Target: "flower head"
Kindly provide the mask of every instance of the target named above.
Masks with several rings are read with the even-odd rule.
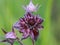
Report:
[[[39,30],[43,28],[42,24],[43,20],[42,18],[36,15],[31,14],[33,13],[27,12],[24,17],[19,20],[13,27],[16,28],[18,27],[19,32],[23,33],[22,39],[25,39],[30,36],[32,39],[33,40],[37,40],[37,38],[39,35]],[[17,26],[18,25],[20,26]]]
[[[13,28],[12,31],[13,32],[6,32],[3,28],[2,30],[5,35],[5,38],[7,39],[0,41],[3,42],[7,42],[11,44],[12,45],[13,45],[14,41],[16,40],[16,36]]]
[[[32,2],[32,0],[30,0],[30,1],[29,5],[25,6],[22,7],[27,11],[34,12],[36,12],[39,6],[38,5],[37,3],[36,7]]]

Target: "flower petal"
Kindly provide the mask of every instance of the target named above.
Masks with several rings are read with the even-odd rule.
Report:
[[[44,20],[38,15],[34,17],[34,18],[36,22],[36,23],[41,24]]]
[[[33,41],[34,39],[34,35],[32,31],[30,33],[30,37],[31,37]]]
[[[29,18],[27,19],[33,18],[33,16],[31,12],[27,12],[25,15],[25,18]]]
[[[40,30],[44,28],[42,25],[38,25],[37,28],[40,29]]]
[[[36,41],[39,35],[39,31],[33,30],[34,38],[35,42]]]
[[[35,6],[32,2],[32,0],[30,0],[30,1],[29,5],[25,6],[22,7],[28,12],[36,12],[39,6],[37,5]]]
[[[37,32],[36,30],[32,30],[30,35],[32,39],[36,41],[39,35],[39,31]]]
[[[30,30],[28,29],[26,30],[24,30],[23,35],[21,40],[26,39],[29,35]]]
[[[13,28],[20,29],[20,25],[19,24],[20,22],[19,21],[17,22],[12,26],[15,27]]]
[[[5,37],[8,38],[16,39],[16,35],[12,32],[8,32]]]

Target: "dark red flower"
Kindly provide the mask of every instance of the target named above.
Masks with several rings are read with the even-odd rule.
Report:
[[[23,18],[19,18],[21,19],[15,24],[14,25],[13,27],[19,30],[19,32],[23,33],[23,35],[22,39],[25,39],[30,36],[31,37],[33,41],[37,40],[37,38],[39,35],[39,30],[43,28],[42,24],[43,20],[42,18],[37,15],[33,15],[31,12],[27,12]]]

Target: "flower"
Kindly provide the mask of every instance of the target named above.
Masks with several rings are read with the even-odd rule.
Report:
[[[5,35],[5,38],[7,39],[0,41],[1,42],[7,42],[11,44],[12,45],[13,45],[15,40],[16,40],[22,45],[24,44],[20,41],[20,40],[16,35],[13,27],[11,32],[6,32],[3,28],[2,30]]]
[[[32,0],[30,0],[30,1],[29,5],[25,6],[22,7],[27,11],[34,12],[36,12],[39,7],[38,3],[36,6],[32,3]]]
[[[42,24],[43,20],[42,18],[36,15],[34,15],[30,12],[27,12],[24,17],[19,19],[19,21],[15,24],[12,26],[17,29],[18,29],[20,33],[23,33],[22,39],[26,39],[28,37],[32,37],[30,38],[34,41],[36,41],[39,35],[39,30],[43,28]]]
[[[3,28],[2,30],[5,35],[5,38],[7,39],[0,41],[3,42],[7,42],[11,44],[12,45],[13,45],[14,41],[16,40],[16,36],[13,28],[12,31],[13,32],[6,32]]]

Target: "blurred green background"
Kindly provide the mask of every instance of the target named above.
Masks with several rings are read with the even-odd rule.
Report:
[[[33,0],[33,3],[36,4],[37,4],[37,3],[41,5],[41,6],[37,12],[33,14],[40,14],[41,17],[45,19],[44,24],[43,22],[44,28],[44,29],[40,31],[40,34],[37,41],[36,40],[35,45],[60,45],[60,0]],[[11,28],[14,23],[19,20],[20,17],[23,17],[25,12],[23,8],[21,7],[26,4],[26,6],[29,2],[29,0],[0,0],[0,40],[3,40],[4,38],[4,34],[1,29],[2,28],[4,28],[7,32],[11,31]],[[26,45],[32,45],[32,43],[30,39],[30,38],[23,40],[23,43]],[[8,45],[8,43],[0,43],[0,45]],[[17,41],[13,44],[16,45],[20,45]],[[18,37],[19,36],[20,38],[20,33],[19,35],[18,31],[16,31]]]

